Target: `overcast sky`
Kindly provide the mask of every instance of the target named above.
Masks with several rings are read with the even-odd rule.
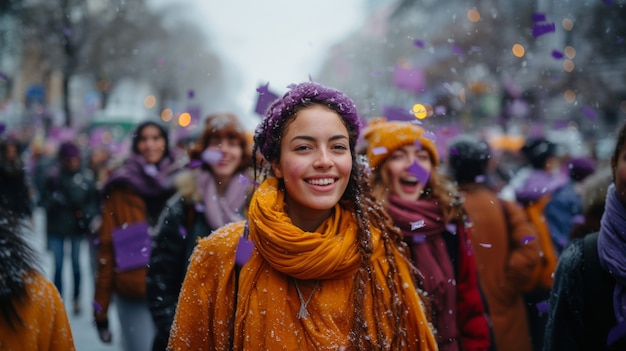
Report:
[[[254,118],[253,110],[257,95],[256,90],[258,85],[270,82],[270,89],[280,94],[284,93],[288,84],[305,81],[318,70],[330,46],[345,38],[360,26],[364,20],[365,9],[364,4],[366,0],[318,0],[314,1],[280,0],[187,0],[175,2],[179,4],[190,4],[194,11],[189,13],[190,18],[206,28],[222,59],[231,62],[242,75],[242,89],[234,99],[242,110],[251,114],[242,118]],[[151,0],[160,3],[166,3],[174,0]]]

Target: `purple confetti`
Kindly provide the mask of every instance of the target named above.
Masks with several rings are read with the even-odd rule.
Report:
[[[196,212],[203,212],[205,211],[205,207],[203,203],[197,202],[194,204],[194,208]]]
[[[236,256],[235,261],[238,266],[243,266],[250,258],[252,254],[254,247],[254,243],[247,238],[242,235],[239,240],[236,250]]]
[[[438,115],[445,115],[446,113],[446,107],[440,105],[435,107],[435,114]]]
[[[412,121],[416,119],[409,111],[402,108],[391,106],[384,106],[382,111],[384,116],[386,117],[388,121]]]
[[[372,154],[375,155],[380,155],[388,153],[386,147],[382,146],[381,147],[377,147],[372,149]]]
[[[0,78],[4,80],[7,80],[7,82],[9,78],[8,75],[2,72],[0,72]]]
[[[193,99],[195,97],[195,93],[194,90],[189,90],[187,94],[187,95],[189,99]]]
[[[0,135],[3,134],[6,129],[6,125],[4,123],[0,123]]]
[[[201,167],[202,163],[202,161],[201,160],[193,159],[187,164],[187,168],[193,169]]]
[[[426,240],[426,235],[422,234],[415,234],[411,235],[412,242],[418,244],[424,243]]]
[[[434,143],[436,143],[437,139],[436,134],[430,131],[425,131],[427,132],[423,133],[422,137],[433,142]]]
[[[486,181],[486,176],[481,174],[475,177],[475,183],[485,183]]]
[[[422,184],[427,184],[428,181],[430,176],[430,172],[420,165],[415,161],[414,161],[412,165],[408,168],[408,172],[416,177],[418,181]]]
[[[534,240],[536,240],[536,237],[534,236],[525,236],[521,241],[522,244],[525,245]]]
[[[605,4],[610,5],[612,4],[612,0],[604,0]]]
[[[584,216],[579,214],[580,215],[575,215],[572,219],[572,223],[575,224],[584,224],[586,221]]]
[[[424,41],[417,39],[413,40],[414,47],[415,46],[420,48],[424,48],[425,46]]]
[[[224,156],[223,152],[217,149],[209,148],[207,148],[202,152],[201,157],[202,161],[207,164],[217,164],[222,160]]]
[[[418,93],[423,92],[426,86],[425,81],[425,74],[423,70],[419,68],[406,67],[398,65],[394,67],[393,77],[393,81],[394,85],[400,89]]]
[[[588,106],[584,106],[581,111],[587,118],[593,121],[596,121],[598,116],[597,113],[594,108],[591,108],[593,107],[586,105]]]
[[[187,234],[187,231],[184,226],[180,225],[178,228],[178,233],[183,239],[186,238]]]
[[[413,231],[417,229],[421,228],[425,226],[425,222],[424,219],[420,219],[420,220],[414,222],[410,222],[411,227],[411,231]]]
[[[452,234],[456,235],[457,233],[457,225],[453,223],[447,223],[446,226],[446,230]]]
[[[278,94],[274,93],[269,90],[269,82],[266,84],[261,86],[256,89],[259,95],[258,94],[257,102],[255,108],[255,112],[260,115],[263,116],[269,107],[275,100],[279,98]]]
[[[457,55],[464,55],[465,52],[464,51],[460,46],[456,45],[452,45],[452,52]]]
[[[555,32],[555,28],[556,28],[554,23],[548,23],[544,24],[537,24],[533,25],[532,30],[532,35],[536,38],[547,33],[554,32]]]
[[[563,53],[557,50],[553,50],[551,55],[552,55],[553,58],[558,59],[562,59],[564,57]]]
[[[92,303],[92,305],[95,311],[99,313],[101,313],[103,310],[102,306],[96,301],[94,300]]]
[[[453,148],[450,148],[449,153],[452,155],[457,155],[459,154],[457,149],[455,147],[451,147]]]
[[[156,177],[158,174],[159,173],[157,168],[155,164],[148,164],[143,167],[144,169],[145,174],[154,177]]]
[[[550,310],[550,305],[548,301],[546,301],[548,300],[537,303],[536,306],[537,310],[541,313],[548,313]]]
[[[63,34],[67,37],[71,37],[73,33],[71,29],[67,28],[64,28],[63,30]]]
[[[621,44],[624,43],[624,37],[618,36],[616,42],[617,44]]]
[[[239,174],[238,180],[241,185],[246,186],[248,185],[248,178],[242,174]]]
[[[555,130],[559,130],[564,129],[568,127],[570,123],[570,120],[566,119],[568,120],[558,120],[554,122],[553,127]]]
[[[543,13],[533,13],[532,18],[533,22],[537,23],[538,22],[544,22],[546,19],[546,15]]]

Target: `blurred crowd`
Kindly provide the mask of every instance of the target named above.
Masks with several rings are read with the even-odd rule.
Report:
[[[214,113],[205,117],[199,134],[177,140],[166,125],[156,119],[137,124],[128,139],[128,150],[119,154],[104,145],[85,145],[71,138],[24,144],[3,127],[0,136],[0,257],[4,258],[0,274],[0,345],[20,345],[28,339],[41,346],[26,349],[67,350],[75,348],[63,303],[74,313],[93,313],[94,332],[104,344],[120,337],[124,350],[235,349],[338,349],[501,350],[510,351],[623,349],[626,330],[623,264],[626,220],[626,123],[620,130],[610,159],[598,159],[595,154],[575,155],[543,134],[530,135],[515,149],[501,150],[476,133],[463,133],[441,142],[422,121],[393,120],[390,116],[377,116],[363,125],[350,98],[338,90],[309,82],[298,84],[271,105],[254,131],[244,127],[234,113]],[[45,212],[46,249],[52,254],[54,266],[51,283],[42,276],[28,244],[19,234],[38,206]],[[81,306],[81,280],[87,268],[94,273],[93,305]],[[39,336],[28,334],[39,313],[56,316],[53,323],[38,322]],[[90,267],[81,267],[79,256],[82,242],[89,242]],[[63,264],[68,254],[72,265],[72,281],[63,281]],[[122,335],[112,335],[109,319],[118,318]],[[50,297],[40,301],[31,297],[45,288]]]

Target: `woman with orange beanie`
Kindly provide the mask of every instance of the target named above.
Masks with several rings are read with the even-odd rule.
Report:
[[[466,216],[455,187],[436,171],[439,160],[434,134],[413,123],[394,121],[378,118],[369,123],[364,133],[371,174],[372,190],[376,198],[381,201],[396,225],[400,228],[413,260],[422,278],[424,291],[429,298],[431,313],[430,317],[435,328],[437,341],[440,350],[450,351],[465,350],[488,350],[491,346],[490,328],[479,288],[471,246],[469,229],[466,225]]]
[[[255,133],[254,155],[262,155],[264,162],[254,162],[255,175],[264,178],[255,190],[248,212],[248,221],[229,224],[200,241],[193,254],[181,292],[168,347],[173,350],[436,350],[436,344],[414,281],[413,269],[406,256],[406,246],[386,215],[371,198],[363,168],[354,151],[359,131],[359,120],[354,103],[342,92],[311,82],[291,86],[286,94],[271,105]]]

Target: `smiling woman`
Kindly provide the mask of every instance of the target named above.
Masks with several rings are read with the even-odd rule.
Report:
[[[248,221],[227,225],[201,241],[190,260],[190,265],[180,294],[174,324],[170,333],[169,347],[174,350],[286,349],[433,350],[437,348],[429,324],[398,233],[370,195],[362,163],[358,162],[354,151],[359,131],[359,118],[353,101],[339,91],[311,82],[290,86],[291,90],[271,105],[255,133],[254,155],[263,156],[262,162],[254,162],[260,183],[253,194],[248,213]],[[235,261],[241,237],[247,235],[254,246],[250,259],[241,266],[236,266]]]

